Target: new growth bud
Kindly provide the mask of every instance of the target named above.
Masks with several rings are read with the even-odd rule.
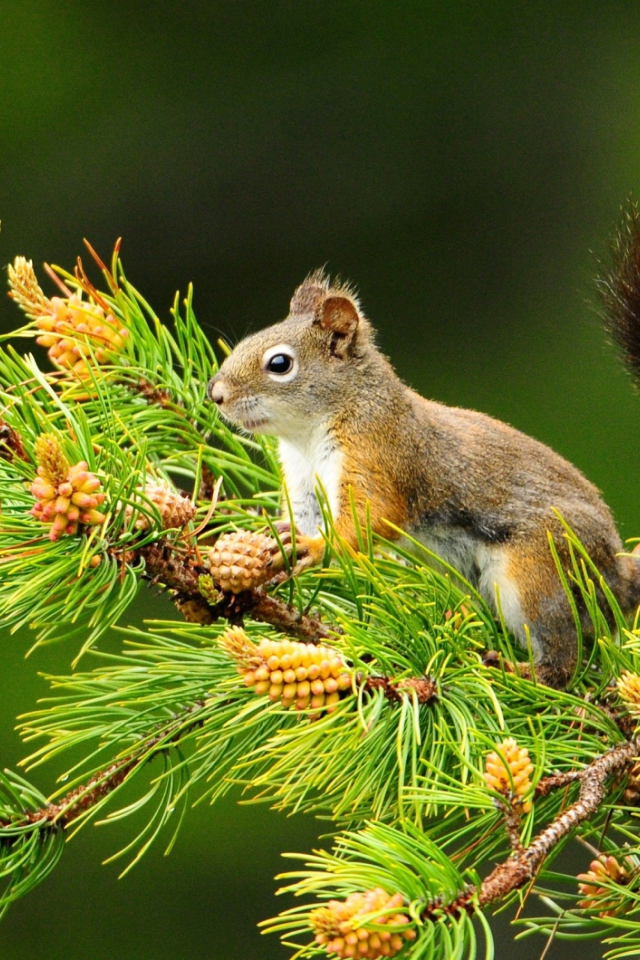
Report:
[[[99,491],[100,480],[88,470],[88,464],[83,460],[71,466],[55,437],[43,435],[36,442],[37,476],[30,489],[37,502],[30,512],[34,517],[50,525],[49,536],[54,542],[64,534],[75,534],[80,523],[87,525],[100,525],[106,516],[96,509],[104,500],[105,494]]]
[[[409,917],[397,911],[403,906],[402,894],[389,895],[381,887],[362,893],[352,893],[344,901],[330,900],[326,906],[315,909],[310,914],[309,921],[317,943],[325,947],[327,952],[341,958],[365,958],[369,960],[395,956],[402,948],[406,941],[415,939],[417,933],[411,926]],[[379,914],[365,922],[364,918],[372,914]]]
[[[532,805],[530,800],[522,800],[530,791],[532,786],[530,775],[534,769],[527,747],[519,748],[514,738],[506,738],[497,747],[496,751],[492,751],[486,756],[484,778],[487,785],[490,789],[502,794],[512,803],[518,805],[522,811],[526,813],[530,811]]]
[[[634,869],[634,865],[631,861],[625,866],[621,865],[614,856],[602,855],[590,863],[589,870],[585,873],[577,875],[579,892],[584,895],[584,899],[578,902],[578,907],[587,910],[598,909],[600,917],[615,916],[620,910],[625,900],[624,896],[611,888],[603,885],[603,883],[615,883],[623,886],[629,883],[631,872],[627,867]]]
[[[38,344],[47,348],[49,357],[58,368],[70,371],[81,380],[90,379],[90,366],[109,364],[123,351],[128,332],[116,318],[97,304],[90,301],[84,301],[75,293],[66,298],[55,297],[47,298],[39,285],[31,262],[22,257],[17,257],[9,270],[10,295],[43,333],[35,339]]]
[[[245,686],[253,687],[256,694],[268,695],[270,700],[286,708],[294,706],[299,710],[310,709],[332,712],[343,695],[352,688],[353,675],[338,653],[329,647],[297,642],[286,639],[281,641],[264,639],[257,646],[240,626],[227,629],[220,639],[221,646],[237,661],[239,673],[243,675]]]
[[[34,271],[32,261],[18,255],[14,261],[13,265],[9,265],[8,272],[10,290],[9,295],[17,303],[30,319],[36,320],[40,317],[49,314],[51,307],[51,301],[46,297],[39,284]]]

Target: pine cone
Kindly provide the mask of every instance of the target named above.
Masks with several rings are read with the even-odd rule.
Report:
[[[309,920],[317,943],[325,947],[326,951],[342,958],[362,958],[366,960],[377,960],[382,957],[393,957],[402,949],[405,941],[415,939],[416,931],[408,926],[411,920],[404,914],[390,912],[403,905],[402,894],[389,895],[381,887],[362,893],[353,893],[343,901],[331,900],[326,907],[321,907],[311,912]],[[383,910],[391,911],[376,918],[371,923],[377,930],[367,929],[367,925],[358,923],[361,917]],[[406,928],[393,931],[400,926]]]
[[[503,794],[519,804],[525,813],[531,811],[531,800],[523,801],[522,797],[530,791],[532,786],[530,776],[534,768],[529,756],[527,747],[519,748],[514,738],[507,738],[497,746],[497,750],[489,753],[486,758],[485,765],[485,782],[489,788]]]
[[[169,484],[162,480],[149,480],[143,490],[145,498],[155,505],[162,519],[162,529],[182,528],[193,518],[196,512],[196,506],[190,498],[178,492]],[[145,531],[151,527],[151,520],[147,515],[137,512],[133,506],[128,505],[125,512],[127,527],[130,523],[133,515],[137,514],[133,527],[138,530]]]
[[[352,673],[337,652],[329,647],[292,641],[287,639],[279,641],[264,639],[256,646],[241,627],[228,628],[221,638],[221,644],[238,663],[238,672],[242,674],[246,685],[254,688],[255,694],[268,694],[270,701],[279,701],[284,708],[295,706],[299,710],[308,709],[334,711],[342,695],[352,689]]]
[[[271,578],[274,573],[270,566],[272,559],[278,555],[277,542],[272,538],[259,533],[241,530],[221,536],[209,552],[209,567],[212,578],[223,591],[236,594],[257,587]]]

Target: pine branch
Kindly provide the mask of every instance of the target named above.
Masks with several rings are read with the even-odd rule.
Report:
[[[300,611],[294,606],[266,593],[261,588],[245,591],[236,595],[224,593],[218,602],[209,604],[201,593],[201,578],[207,574],[206,568],[193,563],[188,556],[177,554],[168,543],[159,540],[141,549],[139,553],[145,561],[147,574],[156,582],[160,582],[174,593],[174,601],[187,620],[202,624],[212,624],[222,617],[235,625],[243,622],[243,617],[247,615],[255,620],[268,624],[285,633],[305,642],[315,642],[328,639],[340,632],[339,628],[328,627],[317,618]]]
[[[24,817],[18,816],[11,821],[0,821],[0,838],[2,829],[26,819],[28,823],[55,826],[64,828],[102,802],[125,781],[130,774],[144,764],[153,759],[159,750],[165,750],[177,745],[181,739],[201,723],[199,713],[205,706],[205,700],[199,700],[186,708],[158,731],[144,740],[140,747],[115,761],[108,767],[94,774],[87,783],[73,788],[54,803],[50,802],[39,808],[27,811]]]
[[[479,906],[484,907],[518,889],[534,878],[543,862],[553,848],[577,826],[598,811],[606,796],[606,782],[610,776],[629,767],[640,752],[640,737],[613,747],[596,759],[575,777],[580,781],[579,798],[547,827],[520,853],[497,866],[483,882],[477,893]]]

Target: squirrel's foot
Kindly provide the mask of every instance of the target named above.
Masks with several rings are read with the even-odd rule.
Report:
[[[569,683],[574,669],[574,665],[560,665],[541,661],[534,663],[535,673],[535,680],[538,684],[542,684],[554,689],[565,689]],[[533,680],[533,675],[530,664],[526,663],[518,663],[517,665],[519,675],[526,679]]]
[[[486,650],[482,655],[482,661],[483,665],[492,668],[503,668],[508,673],[520,673],[519,667],[524,665],[512,662],[504,657],[499,651],[493,650]]]
[[[572,673],[560,669],[556,666],[542,661],[534,664],[534,671],[532,671],[531,664],[527,663],[510,661],[497,651],[493,650],[484,651],[482,658],[483,665],[494,668],[501,667],[508,673],[519,675],[523,679],[533,680],[535,675],[535,682],[557,689],[562,689],[566,687]]]
[[[292,525],[286,521],[280,521],[273,525],[279,537],[282,548],[276,544],[273,550],[273,556],[269,566],[277,573],[274,581],[280,582],[290,576],[294,577],[309,567],[320,563],[324,557],[325,543],[321,536],[311,537],[292,530]],[[290,571],[284,569],[285,564],[282,553],[283,549],[288,559],[292,557],[295,542],[295,563]]]

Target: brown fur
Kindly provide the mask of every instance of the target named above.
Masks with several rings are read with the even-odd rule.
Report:
[[[352,490],[360,523],[364,524],[368,507],[374,532],[393,539],[392,523],[424,542],[460,570],[496,610],[500,599],[507,623],[522,643],[530,632],[540,680],[555,685],[565,685],[575,665],[577,645],[571,609],[559,579],[546,537],[551,530],[564,565],[570,561],[557,510],[575,531],[628,613],[640,602],[640,570],[637,560],[619,556],[622,545],[610,512],[594,486],[578,470],[545,445],[482,413],[449,407],[422,398],[403,384],[373,342],[373,332],[349,286],[333,285],[321,271],[311,275],[294,293],[289,318],[240,342],[210,384],[210,394],[225,415],[253,431],[278,435],[289,487],[298,487],[298,472],[315,468],[315,457],[331,483],[340,474],[334,498],[334,515],[338,532],[357,547],[349,497]],[[265,352],[282,345],[295,357],[299,368],[290,381],[267,374]],[[323,554],[322,538],[309,531],[299,537],[310,561],[317,562]],[[301,487],[296,523],[314,526],[308,499]]]

